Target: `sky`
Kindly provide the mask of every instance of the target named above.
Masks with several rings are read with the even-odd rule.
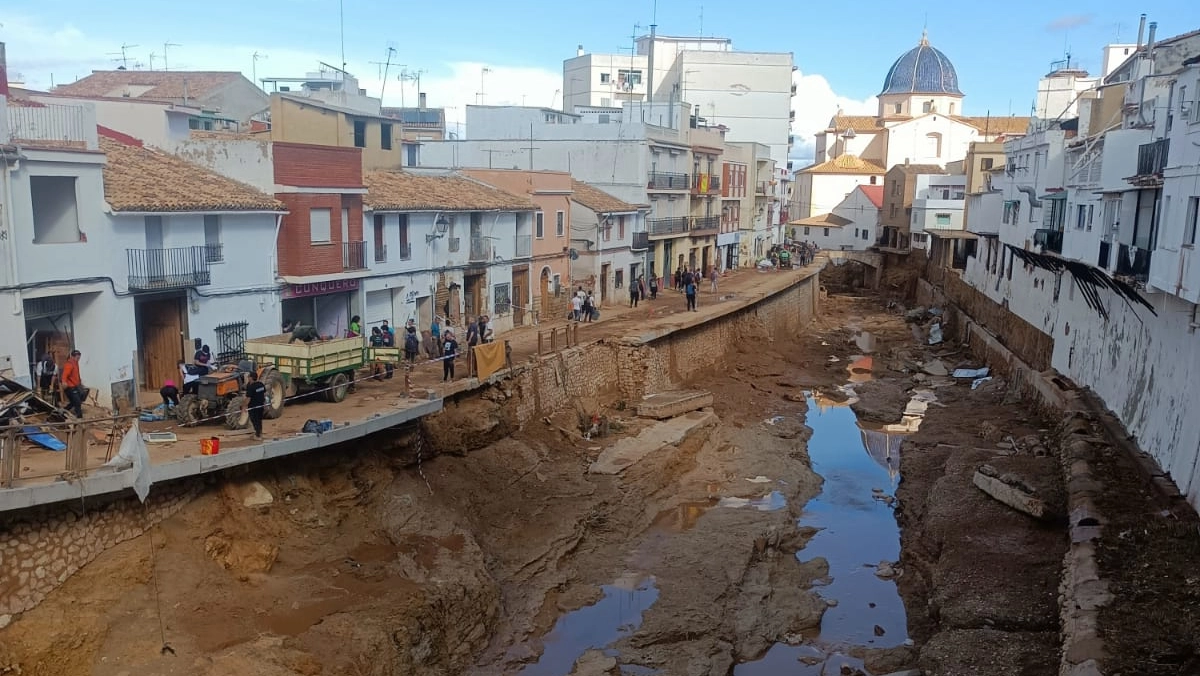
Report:
[[[643,34],[654,21],[660,34],[729,37],[738,50],[793,52],[796,68],[796,160],[811,159],[813,137],[839,108],[850,114],[874,113],[875,97],[893,60],[916,44],[927,27],[930,41],[954,62],[965,98],[964,115],[1028,115],[1039,79],[1070,50],[1072,62],[1095,73],[1100,67],[1100,49],[1106,42],[1135,42],[1140,11],[1159,23],[1158,35],[1164,38],[1200,28],[1200,1],[1158,0],[1140,6],[1114,0],[1091,0],[1071,5],[1019,0],[998,4],[910,2],[903,11],[894,0],[860,0],[850,9],[806,3],[764,2],[753,12],[740,2],[627,0],[586,3],[540,0],[459,0],[453,3],[357,0],[212,0],[199,4],[141,1],[99,3],[92,0],[0,0],[0,40],[6,43],[10,78],[38,89],[73,81],[95,69],[112,69],[121,63],[123,45],[128,68],[163,69],[165,51],[170,70],[240,70],[250,77],[293,77],[317,70],[319,61],[338,66],[343,62],[373,97],[382,94],[387,105],[415,104],[417,85],[396,80],[399,73],[418,71],[430,106],[445,107],[451,132],[462,122],[466,106],[477,102],[482,88],[486,104],[561,106],[562,60],[574,56],[578,44],[595,53],[628,53],[634,34]],[[392,49],[386,87],[381,76]]]

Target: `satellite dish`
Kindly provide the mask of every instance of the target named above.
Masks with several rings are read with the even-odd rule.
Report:
[[[572,247],[569,251],[569,256],[570,260],[574,261],[579,259],[579,254],[577,250]]]

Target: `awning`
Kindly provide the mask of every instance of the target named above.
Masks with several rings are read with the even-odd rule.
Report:
[[[942,231],[927,229],[926,234],[943,239],[968,240],[973,240],[978,239],[978,234],[966,231]]]
[[[1039,199],[1044,200],[1067,200],[1067,195],[1066,191],[1060,191],[1041,196]]]

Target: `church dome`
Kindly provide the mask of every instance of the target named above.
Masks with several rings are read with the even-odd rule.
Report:
[[[957,74],[953,65],[943,53],[930,45],[925,34],[918,45],[898,58],[888,72],[880,95],[903,94],[963,95],[959,88]]]

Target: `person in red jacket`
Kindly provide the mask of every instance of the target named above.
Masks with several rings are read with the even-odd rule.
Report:
[[[77,418],[83,419],[82,405],[83,397],[82,383],[79,368],[79,360],[81,352],[73,349],[68,360],[64,366],[60,378],[60,382],[68,402],[67,408],[74,413]]]

